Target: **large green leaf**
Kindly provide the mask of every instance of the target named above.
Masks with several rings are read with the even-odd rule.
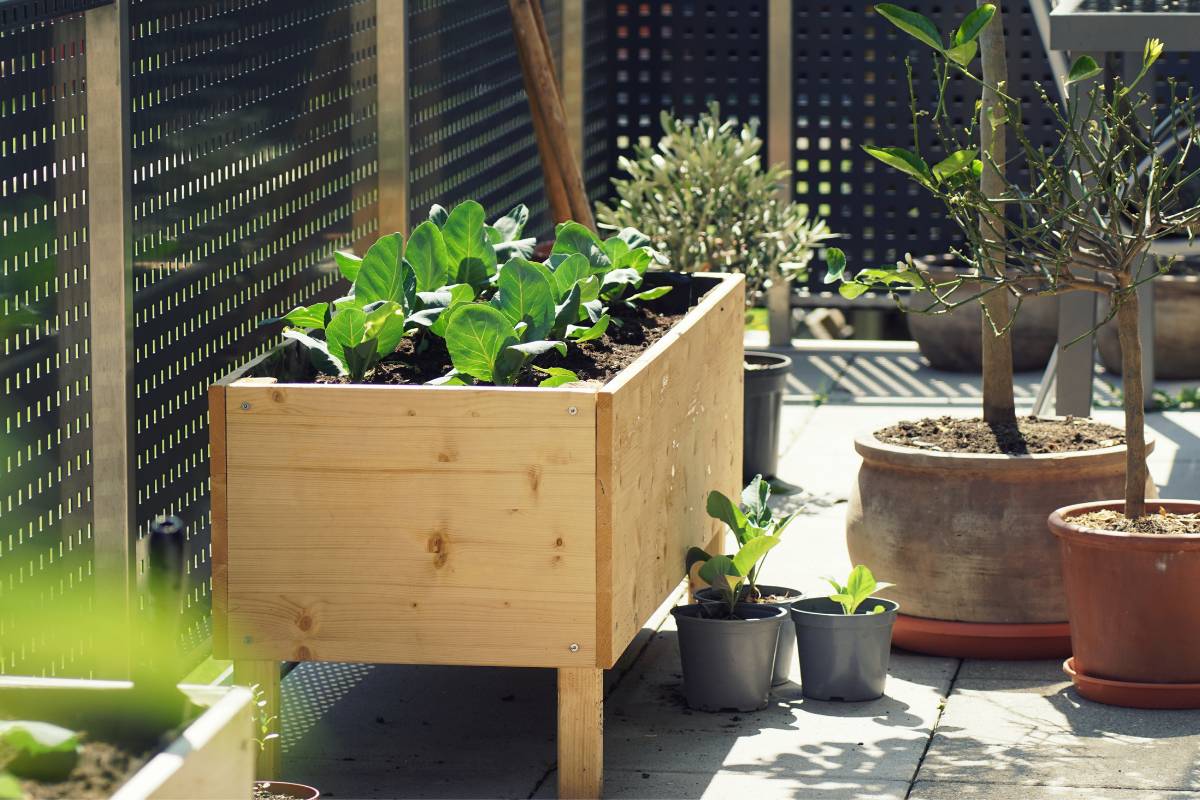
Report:
[[[715,555],[705,561],[699,572],[699,577],[715,588],[721,588],[723,576],[732,576],[743,577],[730,557],[723,555]]]
[[[959,46],[975,41],[983,30],[992,20],[997,8],[991,4],[983,4],[974,9],[966,16],[954,35],[954,45]]]
[[[470,303],[459,307],[451,313],[446,330],[446,343],[453,365],[458,372],[489,382],[494,382],[496,362],[501,353],[508,347],[518,343],[508,318],[497,309],[485,304]]]
[[[733,564],[740,574],[748,576],[752,574],[756,566],[769,550],[779,544],[780,540],[777,536],[763,535],[751,539],[741,546],[738,552],[733,558]]]
[[[565,297],[572,287],[577,283],[585,279],[590,275],[591,267],[586,257],[578,253],[567,256],[552,272],[559,301]]]
[[[492,223],[492,227],[500,236],[499,242],[511,242],[519,239],[529,218],[529,210],[524,204],[520,204]]]
[[[496,268],[496,253],[485,231],[484,208],[476,201],[466,201],[458,205],[450,212],[442,229],[445,244],[452,263],[453,276],[449,278],[459,283],[467,283],[477,288],[487,285]]]
[[[669,286],[658,286],[638,292],[625,299],[630,302],[643,302],[657,299],[669,293],[673,287]]]
[[[934,49],[940,51],[944,48],[940,33],[934,23],[926,17],[919,13],[905,9],[890,3],[880,3],[875,5],[875,10],[894,25],[923,43]]]
[[[555,317],[555,306],[554,291],[549,280],[537,266],[522,258],[512,258],[499,270],[497,292],[492,302],[508,319],[513,326],[523,321],[528,325],[521,338],[527,341],[544,338],[553,325]]]
[[[307,329],[324,329],[330,305],[326,302],[319,302],[306,307],[302,306],[297,307],[284,316],[283,320],[295,327]]]
[[[433,222],[425,221],[416,227],[412,232],[403,256],[415,273],[416,288],[418,292],[423,292],[435,290],[451,282],[451,260],[445,244],[442,232]]]
[[[951,154],[934,166],[932,172],[935,178],[940,182],[961,172],[970,169],[977,153],[969,150],[960,150]]]
[[[0,721],[0,744],[16,751],[32,755],[60,752],[74,752],[80,744],[79,734],[67,728],[40,721]]]
[[[374,339],[376,346],[376,354],[381,357],[394,353],[405,333],[405,316],[404,311],[397,303],[385,303],[367,314],[365,325],[364,340]]]
[[[579,343],[598,339],[606,333],[607,329],[611,322],[611,318],[609,314],[602,314],[596,321],[589,326],[579,325],[568,325],[566,331],[567,338],[575,341]]]
[[[346,346],[343,352],[346,362],[348,374],[351,380],[357,382],[362,380],[367,372],[378,362],[379,356],[374,339],[367,339],[353,346]]]
[[[932,182],[932,173],[927,163],[917,154],[900,147],[885,147],[863,146],[863,150],[873,157],[889,166],[910,176],[927,186]]]
[[[431,207],[428,216],[428,221],[432,222],[440,228],[444,227],[448,218],[448,211],[442,205],[434,203]]]
[[[340,273],[346,280],[352,283],[354,282],[362,264],[362,258],[358,257],[351,253],[337,250],[334,254],[334,258]]]
[[[576,323],[579,317],[581,302],[581,290],[578,284],[572,286],[567,295],[555,308],[554,322],[552,328],[552,334],[557,337],[565,336],[568,328]]]
[[[756,475],[745,487],[741,495],[741,505],[748,520],[757,527],[765,527],[770,522],[772,515],[769,505],[771,490],[769,481],[764,480],[761,475]]]
[[[571,221],[559,224],[556,230],[556,238],[552,253],[569,255],[575,253],[580,253],[587,259],[593,272],[602,272],[611,267],[612,261],[605,252],[599,238],[590,230],[579,223]]]
[[[945,56],[961,66],[966,67],[973,61],[978,52],[978,43],[974,41],[969,41],[945,50]]]
[[[364,257],[361,267],[354,281],[354,296],[356,303],[360,306],[379,301],[392,301],[404,304],[406,292],[405,281],[405,273],[411,271],[405,269],[402,262],[403,238],[399,232],[382,237],[373,244]]]
[[[344,362],[333,357],[328,348],[328,343],[310,336],[300,330],[285,330],[283,334],[284,338],[292,339],[304,346],[309,355],[311,363],[318,372],[331,375],[345,375],[347,371]]]
[[[475,299],[475,293],[472,287],[466,284],[455,284],[439,288],[434,292],[423,292],[417,296],[423,306],[422,310],[411,315],[408,320],[413,324],[429,328],[433,335],[444,338],[445,330],[449,320],[449,312],[454,308],[465,303],[469,303]]]
[[[534,369],[538,372],[549,376],[539,382],[539,387],[555,387],[579,381],[578,376],[572,371],[568,369],[557,367],[543,368],[534,366]]]
[[[711,490],[708,496],[706,504],[706,510],[709,516],[724,522],[734,533],[740,544],[749,525],[747,518],[737,505],[729,498],[717,490]]]
[[[366,332],[367,314],[359,308],[347,308],[337,313],[326,328],[326,338],[330,354],[344,364],[348,364],[345,350],[356,346],[363,342]]]

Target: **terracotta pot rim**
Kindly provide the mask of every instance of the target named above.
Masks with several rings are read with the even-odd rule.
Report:
[[[1069,519],[1074,516],[1098,510],[1121,510],[1124,505],[1124,500],[1105,500],[1075,504],[1058,509],[1051,514],[1048,520],[1050,530],[1057,538],[1088,546],[1109,549],[1122,549],[1159,551],[1200,550],[1200,533],[1190,534],[1151,534],[1132,532],[1101,531],[1073,524]],[[1186,513],[1200,513],[1200,501],[1176,499],[1156,499],[1150,502],[1173,511],[1182,511]]]
[[[1049,465],[1082,467],[1090,464],[1123,463],[1126,455],[1126,445],[1122,444],[1109,447],[1068,452],[1020,455],[931,451],[881,442],[875,436],[874,430],[860,432],[855,438],[855,449],[864,458],[875,462],[911,468],[922,467],[937,469],[952,469],[966,462],[973,468],[1003,471],[1023,467],[1032,469]],[[1146,441],[1147,454],[1153,451],[1156,442],[1153,435],[1147,430]]]

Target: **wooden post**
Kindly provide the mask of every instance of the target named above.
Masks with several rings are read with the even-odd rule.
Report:
[[[257,687],[265,704],[261,709],[256,709],[256,713],[272,720],[270,731],[280,735],[265,741],[258,755],[255,776],[257,780],[279,779],[281,760],[281,663],[273,660],[234,660],[234,685]],[[257,718],[254,723],[256,736],[260,736],[259,723]]]
[[[128,128],[130,118],[127,1],[122,1],[85,12],[87,87],[88,187],[89,294],[94,556],[97,596],[104,598],[106,613],[123,614],[127,623],[134,572],[133,536],[136,529],[134,426],[134,323],[130,136]],[[118,643],[109,650],[116,655],[113,663],[104,665],[105,677],[121,677],[129,670],[128,646]]]
[[[772,68],[768,70],[767,143],[767,161],[771,164],[783,162],[789,171],[788,181],[779,187],[782,202],[792,201],[793,183],[790,173],[794,167],[793,140],[793,107],[794,99],[792,90],[793,60],[793,0],[769,0],[768,15],[768,56]],[[774,274],[767,296],[769,341],[772,347],[790,347],[792,335],[791,283]]]
[[[378,73],[379,233],[399,232],[407,235],[409,228],[409,158],[408,77],[407,0],[388,0],[377,5],[377,57]]]
[[[584,66],[586,46],[585,0],[562,0],[562,31],[563,43],[560,67],[560,79],[570,141],[582,173],[585,169],[585,158],[586,152]]]
[[[602,669],[582,668],[560,668],[558,672],[558,796],[564,800],[594,800],[601,796],[603,785],[603,711],[604,673]]]

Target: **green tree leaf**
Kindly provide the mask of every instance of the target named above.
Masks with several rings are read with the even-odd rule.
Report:
[[[974,41],[969,41],[964,43],[950,48],[944,51],[946,57],[963,67],[968,66],[974,59],[978,51],[978,44]]]
[[[487,382],[494,382],[496,363],[501,353],[510,346],[518,343],[509,319],[497,309],[485,304],[470,303],[460,306],[451,313],[446,331],[446,343],[454,368],[459,372]]]
[[[528,341],[544,338],[553,325],[555,318],[554,290],[540,268],[525,259],[515,258],[508,261],[499,271],[496,294],[492,302],[508,319],[513,326],[523,321],[528,325],[521,338]]]
[[[863,150],[873,157],[887,165],[910,176],[928,187],[932,182],[932,173],[926,162],[917,154],[900,147],[885,147],[863,146]]]
[[[932,172],[936,180],[940,182],[960,172],[970,169],[972,164],[976,157],[976,152],[967,150],[960,150],[951,154],[934,166]]]
[[[937,51],[941,51],[943,47],[940,32],[931,20],[919,13],[905,9],[890,3],[880,3],[875,5],[876,12],[900,29]]]
[[[1101,73],[1102,69],[1093,57],[1088,55],[1082,55],[1073,62],[1067,75],[1065,81],[1066,85],[1071,85],[1091,78]]]
[[[824,284],[830,284],[844,280],[844,272],[847,264],[847,260],[844,251],[835,247],[831,247],[826,249],[825,256],[826,272],[823,278]]]
[[[853,282],[844,282],[839,287],[839,294],[848,299],[855,299],[869,290],[870,286],[865,284]]]
[[[983,30],[992,20],[997,8],[991,4],[983,4],[974,9],[966,16],[956,32],[953,41],[954,45],[959,46],[976,41]]]
[[[417,226],[412,232],[403,256],[414,272],[417,292],[432,291],[449,283],[451,279],[451,260],[440,229],[433,222],[427,221]]]

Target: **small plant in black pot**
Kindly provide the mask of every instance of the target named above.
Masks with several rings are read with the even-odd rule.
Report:
[[[780,541],[777,536],[763,535],[748,541],[733,558],[723,555],[703,557],[699,576],[719,592],[720,601],[679,606],[671,610],[677,626],[686,700],[689,707],[705,711],[737,710],[748,711],[761,709],[767,705],[780,629],[786,617],[786,611],[776,606],[739,601],[744,584],[763,556]],[[689,551],[689,569],[694,564],[697,551]]]
[[[770,483],[758,475],[742,491],[740,507],[719,491],[711,491],[707,501],[707,511],[710,516],[723,522],[732,530],[740,548],[744,547],[753,539],[764,536],[779,537],[796,517],[795,513],[777,518],[769,505],[771,490]],[[741,587],[739,602],[772,605],[787,610],[803,596],[800,591],[786,587],[760,584],[757,579],[766,553],[750,571]],[[792,626],[784,624],[780,629],[778,645],[773,670],[772,685],[780,685],[788,681],[791,669],[796,660],[796,641]],[[710,587],[696,592],[695,597],[698,602],[716,602],[720,600],[719,590]],[[709,560],[710,556],[700,548],[693,548],[688,555],[688,573],[696,562]]]
[[[895,601],[871,596],[875,592],[892,584],[877,582],[867,566],[854,566],[845,585],[827,577],[835,591],[830,596],[804,599],[792,604],[791,611],[798,647],[804,696],[820,700],[863,701],[877,699],[884,691],[890,654],[892,630],[899,606]]]

